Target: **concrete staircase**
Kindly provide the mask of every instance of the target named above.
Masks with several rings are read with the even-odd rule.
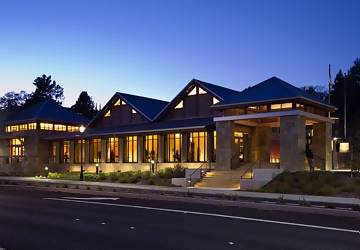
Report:
[[[210,172],[206,173],[202,180],[194,185],[195,188],[208,188],[235,189],[239,189],[240,187],[240,179],[241,177],[248,168],[247,164],[235,170],[223,171],[214,170]]]

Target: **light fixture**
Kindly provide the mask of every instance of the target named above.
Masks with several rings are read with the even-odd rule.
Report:
[[[84,133],[86,128],[84,127],[86,126],[81,125],[79,129],[80,133]]]

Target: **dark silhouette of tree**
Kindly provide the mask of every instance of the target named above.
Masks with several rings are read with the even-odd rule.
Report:
[[[56,83],[56,81],[51,79],[51,75],[47,76],[45,74],[41,76],[43,77],[37,77],[34,81],[33,83],[36,87],[35,91],[31,94],[31,98],[26,102],[26,105],[40,102],[46,100],[53,100],[60,104],[62,104],[63,99],[64,101],[63,89],[61,86]]]
[[[77,102],[70,108],[74,111],[78,113],[80,113],[87,117],[91,119],[98,111],[96,110],[95,105],[92,99],[88,94],[86,91],[82,91],[79,96]]]
[[[303,90],[308,93],[312,95],[325,102],[329,101],[328,100],[328,92],[323,88],[325,87],[317,85],[315,86],[308,86],[302,87]]]
[[[23,106],[30,97],[31,95],[25,92],[26,91],[21,91],[18,93],[17,93],[13,91],[11,92],[5,93],[5,95],[1,97],[0,98],[0,109],[10,109]]]

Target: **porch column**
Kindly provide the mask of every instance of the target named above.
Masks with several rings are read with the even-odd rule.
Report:
[[[305,170],[305,146],[306,142],[305,135],[305,121],[304,117],[296,115],[297,116],[284,116],[280,117],[280,168],[289,171],[301,171]]]
[[[124,161],[124,139],[125,138],[121,137],[119,139],[119,163],[123,163]]]
[[[57,164],[61,163],[60,162],[61,148],[60,146],[62,144],[59,142],[54,142],[56,146],[55,145],[56,149],[55,162]]]
[[[59,142],[59,152],[58,150],[59,154],[59,163],[62,164],[64,163],[64,141],[60,141],[62,142]]]
[[[143,152],[144,136],[137,136],[138,149],[137,153],[138,157],[138,163],[142,163],[143,161]]]
[[[217,121],[216,124],[217,139],[216,141],[217,145],[216,170],[231,170],[232,164],[232,157],[233,151],[234,137],[233,128],[234,126],[233,121]]]
[[[163,134],[161,134],[159,140],[158,157],[158,162],[161,163],[165,162],[165,152],[164,154],[165,146],[165,135]]]
[[[332,128],[332,124],[328,122],[320,122],[313,125],[313,135],[311,148],[314,154],[315,159],[315,164],[316,168],[318,166],[322,168],[320,169],[327,170],[331,170],[332,168],[332,160],[331,158],[332,154],[331,150]]]
[[[182,132],[181,141],[181,162],[187,162],[188,143],[188,133],[184,132],[183,134]]]
[[[214,142],[213,138],[214,140],[214,133],[213,135],[214,131],[213,130],[209,130],[208,132],[207,130],[207,158],[208,158],[207,160],[209,163],[211,167],[211,163],[213,159],[213,154]]]

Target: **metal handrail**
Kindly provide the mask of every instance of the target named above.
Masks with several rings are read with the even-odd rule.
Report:
[[[192,176],[198,171],[200,171],[200,180],[206,172],[203,171],[203,166],[206,164],[208,164],[208,162],[205,162],[203,163],[190,174],[189,177],[188,184],[189,182],[191,186],[192,182]],[[208,170],[210,170],[209,168]]]
[[[253,178],[253,164],[252,164],[250,165],[249,166],[240,177],[240,179],[250,179],[245,177],[244,177],[250,170],[251,176],[250,180],[251,179]]]

